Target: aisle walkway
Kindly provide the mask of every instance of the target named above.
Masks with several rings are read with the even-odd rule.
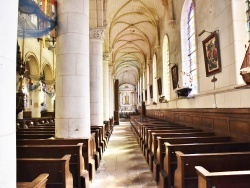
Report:
[[[129,122],[120,122],[120,125],[115,126],[114,130],[109,142],[108,147],[104,153],[104,156],[94,178],[93,182],[90,184],[90,188],[155,188],[157,187],[156,183],[153,179],[152,174],[144,157],[134,136],[131,130]]]

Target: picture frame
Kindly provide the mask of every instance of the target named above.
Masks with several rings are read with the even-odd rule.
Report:
[[[202,41],[203,45],[204,57],[205,63],[206,77],[213,75],[217,73],[221,72],[221,63],[219,45],[219,40],[218,36],[216,32],[212,32],[205,40]]]
[[[172,82],[173,89],[176,89],[178,86],[179,77],[178,74],[178,65],[176,64],[171,67]]]
[[[157,80],[158,94],[161,95],[162,93],[162,85],[161,78],[158,78]]]

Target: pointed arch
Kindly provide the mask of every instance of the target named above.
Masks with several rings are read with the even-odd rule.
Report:
[[[163,41],[162,55],[163,61],[162,59],[163,65],[162,64],[163,70],[162,79],[163,81],[163,90],[162,95],[165,96],[165,99],[170,100],[170,68],[169,51],[169,40],[167,35],[165,35]]]
[[[186,0],[183,7],[182,12],[181,29],[182,55],[182,63],[181,70],[180,75],[181,73],[182,79],[180,85],[183,86],[187,86],[192,88],[192,90],[191,94],[197,94],[198,92],[197,70],[196,51],[197,47],[196,46],[195,22],[195,13],[194,4],[192,0]]]

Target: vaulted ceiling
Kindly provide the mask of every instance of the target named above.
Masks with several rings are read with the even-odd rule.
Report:
[[[143,70],[148,61],[152,59],[155,47],[159,46],[159,20],[163,15],[164,7],[161,0],[107,0],[107,11],[106,16],[107,28],[106,32],[105,45],[104,49],[110,54],[110,63],[113,67],[114,74],[116,79],[119,79],[119,85],[127,83],[136,86]]]

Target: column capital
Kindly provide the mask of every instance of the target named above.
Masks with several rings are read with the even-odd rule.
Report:
[[[103,60],[105,61],[109,61],[110,59],[110,53],[103,53]]]
[[[90,39],[95,39],[104,40],[105,36],[105,30],[107,29],[103,28],[91,28],[89,32]]]

